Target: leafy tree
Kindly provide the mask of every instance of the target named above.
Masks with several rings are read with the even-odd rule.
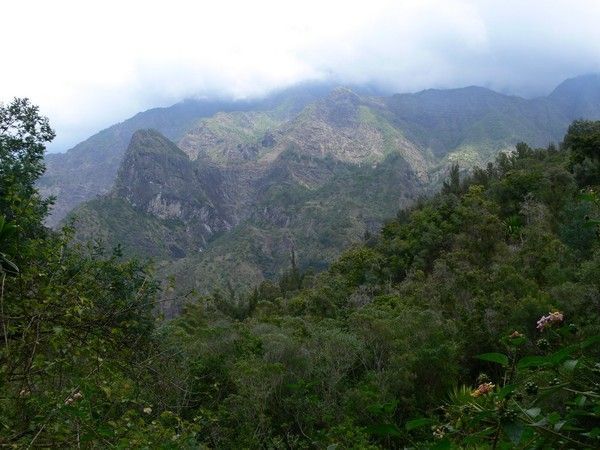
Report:
[[[458,195],[461,191],[460,174],[460,168],[458,164],[453,164],[451,167],[449,176],[447,181],[443,181],[442,192],[446,194],[453,193]]]
[[[598,184],[600,181],[600,121],[577,120],[571,124],[563,141],[563,148],[570,150],[570,168],[575,171],[578,181],[582,184]]]
[[[0,390],[0,445],[15,447],[63,447],[111,445],[119,442],[144,444],[171,441],[175,427],[149,424],[142,409],[147,406],[143,393],[143,384],[150,381],[148,375],[141,370],[149,352],[154,348],[152,307],[157,287],[147,267],[135,261],[122,261],[118,253],[105,255],[101,249],[90,247],[77,248],[70,245],[70,229],[55,233],[45,228],[43,222],[49,202],[41,199],[34,184],[42,172],[44,146],[54,135],[45,118],[39,116],[37,108],[24,99],[16,99],[9,105],[0,107]],[[128,423],[136,422],[138,427],[147,426],[153,433],[132,435]]]
[[[0,216],[4,216],[7,221],[13,221],[18,217],[21,232],[31,232],[30,228],[37,226],[46,213],[50,200],[42,201],[37,193],[34,184],[44,171],[45,167],[43,161],[45,144],[53,139],[55,135],[49,124],[48,119],[39,114],[39,108],[31,104],[28,99],[15,98],[9,105],[0,105]]]

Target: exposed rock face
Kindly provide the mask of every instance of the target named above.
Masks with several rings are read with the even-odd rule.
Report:
[[[338,88],[327,97],[306,108],[300,116],[281,129],[275,151],[264,156],[266,160],[289,149],[299,154],[319,158],[331,157],[337,160],[353,164],[377,164],[393,153],[400,153],[412,166],[424,182],[427,180],[427,165],[423,151],[405,138],[400,130],[392,126],[386,118],[382,104],[370,98],[362,99],[350,90],[343,88]]]
[[[136,210],[149,214],[163,220],[178,220],[185,224],[190,241],[197,241],[200,246],[205,245],[215,233],[229,230],[236,221],[235,216],[231,216],[227,208],[227,195],[223,187],[225,180],[220,171],[207,168],[198,168],[183,151],[155,130],[140,130],[133,135],[117,177],[112,195],[128,201]]]
[[[140,129],[155,129],[171,140],[179,141],[202,118],[211,117],[218,113],[272,110],[280,120],[287,120],[297,114],[305,105],[326,94],[332,88],[327,84],[314,84],[306,83],[277,92],[265,98],[251,101],[185,100],[169,107],[149,109],[99,132],[64,153],[47,154],[45,159],[47,170],[37,185],[43,196],[56,196],[56,202],[47,221],[49,226],[55,226],[74,208],[81,203],[111,191],[126,149],[134,132]]]
[[[201,119],[175,144],[154,130],[140,130],[133,134],[111,193],[76,210],[82,224],[80,238],[91,237],[101,229],[112,228],[100,234],[109,246],[123,242],[130,253],[172,261],[186,259],[180,272],[175,264],[168,270],[177,276],[190,271],[190,265],[201,267],[206,263],[210,274],[200,270],[193,278],[201,282],[192,286],[204,291],[214,280],[214,270],[219,267],[231,273],[230,264],[242,264],[255,281],[285,268],[291,245],[302,255],[307,255],[308,264],[321,267],[346,245],[362,235],[366,226],[371,229],[421,192],[426,176],[426,163],[421,151],[405,139],[383,116],[380,103],[360,97],[348,89],[336,89],[328,96],[304,108],[297,116],[285,119],[272,111],[220,113],[210,118]],[[229,258],[222,258],[227,252],[222,245],[238,247]],[[204,253],[215,261],[198,260]],[[362,205],[370,196],[373,201],[367,206]],[[106,216],[109,210],[110,223],[101,218]],[[119,227],[129,220],[130,227]]]
[[[225,283],[248,285],[276,275],[287,267],[289,252],[292,245],[303,265],[324,268],[343,248],[361,238],[366,230],[374,232],[382,221],[408,205],[439,177],[435,171],[456,160],[466,165],[484,162],[497,152],[523,140],[541,146],[562,134],[570,119],[560,105],[569,99],[574,87],[568,83],[548,98],[527,100],[473,87],[446,91],[427,90],[420,93],[382,97],[363,96],[345,88],[335,89],[313,100],[280,97],[263,109],[223,112],[194,119],[178,137],[177,145],[155,130],[140,130],[132,135],[111,193],[81,206],[74,212],[80,217],[79,238],[101,237],[108,246],[122,242],[128,253],[161,259],[163,272],[176,276],[184,287],[206,291]],[[585,83],[587,91],[594,92],[594,82]]]
[[[220,164],[274,157],[289,146],[302,148],[322,157],[333,148],[344,160],[365,164],[364,157],[381,161],[381,144],[371,144],[367,138],[380,139],[365,122],[365,102],[379,124],[382,119],[393,127],[385,132],[385,147],[403,148],[405,156],[418,171],[423,181],[427,178],[423,158],[456,160],[469,165],[484,162],[500,150],[509,148],[521,140],[535,146],[559,140],[572,120],[579,118],[600,119],[600,75],[588,75],[565,81],[548,97],[527,100],[476,87],[446,90],[427,90],[418,93],[366,98],[346,89],[331,90],[328,84],[303,85],[282,91],[263,99],[250,102],[227,102],[196,100],[185,101],[167,108],[158,108],[144,112],[100,132],[63,154],[51,154],[46,157],[47,170],[38,185],[42,194],[56,196],[57,200],[47,224],[54,226],[78,204],[111,190],[131,136],[138,129],[155,129],[176,142],[194,160],[202,153],[211,160]],[[296,132],[309,135],[282,135],[279,131],[285,123],[303,118],[307,121]],[[303,111],[306,105],[317,100],[322,100],[311,109]],[[336,129],[335,140],[326,124]],[[269,151],[279,143],[279,152]],[[358,127],[362,130],[357,135],[353,130]]]
[[[198,118],[211,116],[220,111],[240,110],[256,107],[255,103],[193,100],[187,100],[167,108],[156,108],[140,113],[129,119],[103,130],[72,148],[68,152],[60,154],[47,154],[45,160],[48,169],[37,184],[43,196],[56,196],[56,202],[47,221],[48,225],[55,226],[78,204],[110,192],[114,184],[116,176],[133,133],[137,130],[150,128],[155,129],[171,139],[180,139]]]
[[[200,120],[179,142],[179,146],[191,159],[204,158],[216,163],[225,164],[233,164],[256,159],[263,145],[261,139],[268,131],[277,127],[281,122],[272,114],[265,112],[238,112],[228,114],[220,113],[210,118]]]

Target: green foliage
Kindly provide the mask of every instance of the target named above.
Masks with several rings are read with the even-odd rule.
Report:
[[[564,420],[583,430],[558,430],[568,438],[590,446],[594,426],[580,422],[579,410],[569,416],[566,396],[536,400],[533,396],[518,404],[526,411],[538,406],[549,422],[532,429],[532,421],[519,409],[512,420],[515,400],[533,378],[551,382],[550,373],[594,367],[596,357],[590,344],[574,344],[599,331],[599,316],[588,313],[599,306],[598,266],[599,244],[593,233],[585,242],[564,231],[586,222],[585,216],[569,213],[575,205],[596,217],[589,197],[582,198],[568,168],[569,155],[553,149],[537,151],[521,144],[514,154],[500,156],[496,165],[448,184],[449,189],[387,223],[379,236],[348,250],[310,284],[300,283],[293,269],[278,285],[263,284],[244,300],[232,303],[242,305],[243,314],[232,314],[210,299],[190,307],[163,329],[173,347],[189,349],[178,370],[193,382],[185,390],[203,392],[201,401],[186,405],[184,416],[203,410],[207,445],[218,447],[318,446],[399,448],[410,444],[417,447],[484,446],[547,445],[555,425]],[[535,319],[553,308],[561,308],[570,320],[581,322],[575,335],[571,324],[543,351],[544,343],[526,340],[524,334],[536,335]],[[489,392],[473,398],[472,389],[458,385],[497,385]],[[580,389],[593,393],[597,388],[592,382]],[[476,381],[482,370],[490,374]],[[592,373],[582,372],[585,383]],[[562,411],[558,421],[552,411]]]
[[[9,105],[0,104],[0,214],[11,223],[18,216],[21,231],[31,233],[36,225],[46,213],[49,202],[40,199],[34,186],[35,181],[41,176],[45,169],[43,160],[45,144],[53,139],[55,135],[49,124],[48,119],[39,115],[39,108],[31,104],[28,99],[15,98]]]
[[[578,180],[581,185],[596,185],[600,183],[600,122],[596,121],[576,120],[569,128],[563,142],[563,146],[570,151],[570,167],[575,173]]]
[[[452,396],[450,402],[443,407],[439,419],[415,419],[407,423],[407,430],[411,431],[419,426],[428,426],[433,430],[431,443],[445,441],[458,447],[491,448],[595,448],[600,438],[600,392],[598,388],[600,378],[598,344],[600,339],[598,335],[583,339],[572,324],[557,329],[541,330],[542,336],[538,341],[539,355],[522,356],[529,342],[526,337],[516,331],[502,340],[510,356],[495,354],[487,359],[501,364],[505,371],[494,384],[483,376],[478,387],[470,392]]]
[[[41,201],[33,184],[42,172],[43,144],[54,136],[47,122],[27,100],[18,100],[0,110],[0,187],[0,356],[0,445],[14,448],[37,446],[45,447],[152,446],[184,441],[194,434],[194,425],[184,424],[175,414],[170,424],[163,423],[167,408],[156,409],[156,420],[150,420],[152,412],[142,386],[152,383],[152,376],[146,371],[147,355],[155,349],[153,304],[158,287],[146,267],[134,261],[121,261],[118,253],[106,255],[98,248],[73,247],[69,245],[72,230],[68,229],[57,235],[42,226],[47,203]]]
[[[521,144],[514,153],[501,155],[495,164],[460,178],[456,167],[446,188],[385,224],[380,234],[348,249],[329,269],[317,275],[303,271],[293,251],[278,283],[262,282],[243,293],[231,286],[188,302],[174,320],[158,320],[155,305],[170,299],[162,295],[149,267],[89,244],[72,243],[69,228],[55,234],[32,220],[39,201],[33,185],[24,185],[14,206],[0,221],[0,445],[16,447],[223,448],[597,448],[599,419],[600,248],[595,232],[578,236],[578,230],[595,230],[599,204],[593,186],[579,185],[569,170],[569,151],[535,150]]]

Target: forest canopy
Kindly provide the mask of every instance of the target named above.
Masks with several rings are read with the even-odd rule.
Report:
[[[455,166],[440,193],[416,203],[347,251],[321,274],[300,272],[293,255],[288,272],[278,281],[249,286],[246,293],[218,292],[189,301],[179,317],[165,322],[156,311],[163,296],[150,264],[123,258],[119,251],[72,243],[69,226],[55,233],[42,225],[51,201],[41,199],[34,185],[42,173],[44,145],[55,136],[47,121],[28,100],[18,99],[0,108],[0,445],[18,447],[223,448],[488,448],[597,448],[600,437],[600,315],[600,248],[599,244],[600,122],[576,121],[569,129],[560,148],[533,149],[523,142],[488,166],[466,173]]]

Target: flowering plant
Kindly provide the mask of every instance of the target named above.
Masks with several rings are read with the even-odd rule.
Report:
[[[554,325],[562,322],[564,317],[562,313],[558,311],[554,311],[545,316],[543,316],[538,320],[537,325],[537,330],[542,331]]]
[[[437,419],[427,418],[416,419],[408,422],[405,426],[410,433],[426,425],[430,427],[428,448],[480,447],[503,448],[600,448],[600,363],[597,348],[600,343],[600,335],[584,339],[577,335],[577,328],[573,324],[557,328],[565,319],[563,312],[554,311],[541,317],[537,324],[538,330],[543,331],[553,326],[556,332],[551,336],[537,341],[539,354],[521,356],[522,350],[529,345],[526,336],[518,331],[508,333],[502,341],[507,349],[506,353],[489,353],[477,356],[484,364],[501,365],[503,373],[495,384],[487,375],[480,375],[476,389],[465,387],[456,389],[451,393],[449,403],[441,408],[442,414]]]

